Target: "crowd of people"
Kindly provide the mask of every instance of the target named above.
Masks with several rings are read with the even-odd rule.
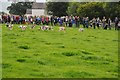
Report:
[[[83,24],[83,28],[90,28],[88,27],[96,29],[97,28],[99,29],[100,27],[104,29],[111,29],[113,27],[116,29],[114,30],[119,30],[120,26],[120,22],[118,17],[114,17],[116,18],[113,20],[112,20],[109,18],[103,17],[101,20],[99,17],[95,18],[95,16],[93,19],[89,19],[89,17],[85,17],[73,16],[64,16],[60,17],[54,16],[26,16],[10,15],[0,15],[0,22],[3,23],[19,24],[29,24],[44,25],[48,25],[55,26],[57,25],[67,27],[72,27],[74,26],[79,28],[81,24],[82,26]],[[113,24],[115,25],[112,25]]]

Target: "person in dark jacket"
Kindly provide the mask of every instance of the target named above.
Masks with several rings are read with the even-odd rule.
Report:
[[[54,16],[51,16],[50,19],[51,26],[53,26],[54,20]]]
[[[97,27],[99,30],[101,20],[100,19],[98,16],[97,21]]]
[[[96,19],[94,18],[92,19],[93,25],[94,30],[96,27]]]
[[[110,18],[108,20],[108,27],[110,31],[111,29],[111,22],[112,22]]]
[[[89,18],[87,16],[85,19],[85,27],[88,28],[89,24]]]
[[[68,21],[69,25],[69,27],[72,27],[72,17],[70,16]]]
[[[79,17],[80,16],[75,16],[76,27],[79,28],[80,21],[78,20],[80,20]]]
[[[115,19],[115,30],[118,30],[118,25],[119,21],[117,17]]]

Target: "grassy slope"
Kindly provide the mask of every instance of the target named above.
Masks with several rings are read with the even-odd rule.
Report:
[[[109,78],[113,78],[117,77],[118,73],[117,71],[118,67],[118,32],[113,30],[101,30],[95,29],[97,30],[91,29],[87,29],[86,28],[84,32],[78,32],[78,28],[67,28],[67,29],[66,33],[58,31],[58,27],[56,27],[54,31],[37,31],[38,27],[33,30],[30,30],[29,28],[25,31],[21,31],[17,26],[11,31],[9,31],[3,24],[2,36],[3,40],[2,41],[3,47],[2,45],[3,59],[3,77],[6,78],[6,77],[13,78],[28,78],[26,77],[33,78],[42,77],[69,78],[75,77],[76,78]]]

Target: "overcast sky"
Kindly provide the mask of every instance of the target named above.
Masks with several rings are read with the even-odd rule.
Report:
[[[11,5],[11,3],[7,2],[0,2],[0,12],[4,11],[4,12],[8,13],[7,7]]]
[[[4,12],[8,13],[9,11],[8,12],[7,7],[11,5],[10,1],[9,3],[8,0],[0,0],[0,12],[4,11]],[[36,0],[36,2],[45,2],[47,0]]]

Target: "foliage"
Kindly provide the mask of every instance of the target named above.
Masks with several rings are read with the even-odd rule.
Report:
[[[73,3],[69,3],[69,4],[67,12],[69,15],[73,15],[86,16],[90,17],[91,18],[100,16],[99,17],[107,16],[105,17],[111,17],[112,19],[117,16],[118,17],[120,17],[120,9],[119,11],[120,7],[120,2],[113,2],[115,3],[111,2],[86,2],[82,3],[74,2]]]
[[[116,17],[120,17],[120,2],[108,2],[110,3],[106,3],[106,8],[105,9],[107,16],[107,17],[111,17],[113,19]]]
[[[6,9],[10,10],[9,13],[11,14],[20,15],[24,15],[25,14],[27,9],[31,9],[32,7],[32,3],[34,2],[20,2],[16,3],[12,3],[11,6],[10,6]]]
[[[81,3],[75,2],[70,2],[68,7],[67,14],[70,15],[79,15],[77,13],[77,9],[80,4],[81,6]]]
[[[103,8],[103,3],[98,3],[92,2],[90,3],[82,4],[78,7],[77,12],[80,16],[86,16],[87,18],[87,16],[91,18],[96,17],[100,16],[99,17],[105,16],[105,12]]]
[[[47,10],[48,14],[58,16],[63,16],[67,15],[67,14],[66,10],[67,12],[68,2],[49,2],[45,5],[47,5]]]

